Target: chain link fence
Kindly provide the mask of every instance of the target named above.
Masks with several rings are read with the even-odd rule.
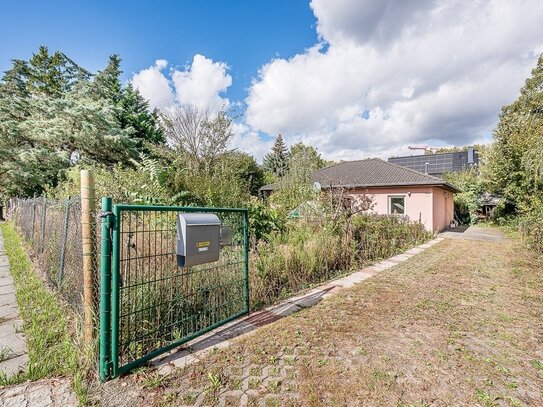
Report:
[[[71,307],[80,315],[83,311],[83,252],[81,222],[81,202],[79,197],[74,197],[67,200],[53,200],[42,197],[28,199],[11,198],[7,203],[7,218],[12,221],[14,225],[24,238],[31,249],[31,255],[38,270],[43,276],[50,287]],[[98,293],[99,275],[98,267],[100,234],[99,223],[97,220],[94,230],[94,264],[93,271],[95,288],[94,293]]]

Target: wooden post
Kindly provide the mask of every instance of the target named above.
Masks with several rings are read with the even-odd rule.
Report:
[[[82,170],[80,175],[81,177],[81,212],[83,263],[83,275],[84,285],[83,289],[84,297],[84,337],[87,344],[92,343],[93,331],[94,299],[94,274],[93,276],[95,249],[95,197],[94,180],[92,172],[88,170]]]

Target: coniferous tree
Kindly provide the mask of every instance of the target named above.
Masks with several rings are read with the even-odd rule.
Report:
[[[135,143],[135,148],[139,151],[145,153],[149,153],[147,146],[148,143],[158,145],[165,143],[165,137],[163,132],[158,125],[158,113],[155,111],[149,113],[149,105],[147,100],[129,83],[122,91],[119,105],[121,109],[121,113],[119,118],[121,127],[124,129],[132,128],[133,132],[131,136]]]
[[[93,83],[93,94],[98,98],[110,100],[114,105],[118,104],[122,97],[122,87],[120,77],[122,73],[121,68],[120,70],[121,58],[117,55],[113,55],[109,57],[109,62],[105,69],[99,72],[95,77]]]
[[[120,68],[121,58],[117,55],[112,55],[106,68],[98,73],[93,82],[93,94],[99,99],[107,99],[118,109],[116,116],[122,129],[130,133],[131,138],[133,139],[136,150],[147,154],[149,151],[147,144],[162,144],[166,141],[164,135],[158,125],[156,112],[150,112],[148,103],[134,87],[130,84],[123,88],[120,79],[122,72]]]
[[[281,177],[285,175],[288,169],[288,164],[289,156],[288,151],[281,134],[279,134],[276,139],[272,148],[272,151],[265,156],[263,162],[263,166],[265,170],[271,172],[276,176]]]
[[[26,67],[26,87],[31,94],[36,95],[44,95],[52,97],[60,97],[66,92],[70,91],[76,82],[82,80],[86,80],[91,77],[90,73],[82,68],[60,51],[50,54],[47,47],[40,46],[38,52],[27,62],[23,62]]]
[[[79,160],[93,163],[112,164],[116,162],[130,163],[130,158],[137,156],[130,135],[133,131],[122,129],[117,118],[120,110],[109,99],[93,97],[89,74],[60,52],[50,55],[46,47],[40,47],[39,51],[28,61],[14,60],[11,70],[6,71],[0,83],[0,182],[0,195],[18,195],[29,196],[41,193],[47,185],[55,185],[64,170]]]

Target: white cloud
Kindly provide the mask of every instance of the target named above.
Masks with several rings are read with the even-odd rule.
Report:
[[[168,64],[167,60],[161,59],[155,61],[154,65],[133,75],[131,81],[133,85],[149,102],[151,108],[168,106],[172,104],[174,99],[173,96],[169,81],[162,72]]]
[[[264,65],[251,86],[247,98],[246,122],[253,130],[273,134],[282,133],[289,143],[303,141],[314,145],[329,159],[352,159],[370,155],[383,156],[407,152],[406,145],[420,143],[425,144],[458,145],[483,141],[495,125],[502,105],[512,102],[536,61],[543,44],[543,3],[538,0],[528,0],[517,2],[491,1],[452,1],[312,0],[311,5],[317,19],[317,31],[323,42],[289,59],[275,59]]]
[[[166,74],[163,72],[168,65],[168,61],[161,59],[156,61],[154,65],[135,74],[131,80],[133,84],[150,103],[150,107],[166,108],[176,102],[196,105],[201,108],[207,108],[211,111],[215,112],[230,105],[229,99],[220,96],[232,85],[232,77],[227,73],[228,67],[224,62],[216,62],[199,54],[195,54],[192,64],[181,70],[171,69]]]
[[[227,72],[228,66],[222,62],[214,62],[202,55],[198,54],[194,56],[192,65],[181,71],[177,70],[173,71],[172,76],[172,81],[175,87],[177,99],[182,103],[190,103],[202,108],[208,108],[213,111],[218,111],[229,106],[229,100],[220,96],[220,94],[226,91],[232,84],[232,78]]]
[[[255,157],[258,162],[262,162],[263,157],[270,151],[273,144],[273,140],[264,141],[258,133],[242,122],[233,124],[233,133],[234,135],[231,141],[230,147],[247,153]]]

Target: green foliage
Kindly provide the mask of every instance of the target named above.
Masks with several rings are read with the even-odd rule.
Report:
[[[139,160],[132,160],[133,167],[126,167],[118,164],[110,168],[102,166],[96,166],[92,168],[94,173],[96,197],[109,196],[117,203],[138,204],[178,204],[189,205],[194,203],[188,195],[171,193],[166,187],[164,180],[167,175],[164,169],[158,161],[142,155]],[[64,174],[65,181],[54,188],[47,189],[48,197],[59,199],[65,199],[71,196],[77,196],[80,192],[80,173],[81,167],[77,166],[67,170]]]
[[[281,177],[285,175],[288,169],[289,159],[289,155],[285,144],[281,134],[279,134],[276,139],[271,152],[267,154],[264,158],[263,162],[263,166],[264,170],[269,172],[273,174],[278,177]]]
[[[475,169],[471,169],[460,172],[451,172],[443,175],[444,180],[459,188],[463,192],[454,194],[455,214],[461,223],[466,224],[474,224],[478,222],[477,212],[481,205],[481,197],[485,190],[483,179],[479,175]]]
[[[149,104],[141,95],[137,90],[133,88],[132,84],[129,84],[121,90],[121,97],[119,103],[120,110],[119,121],[122,129],[132,129],[131,138],[135,141],[135,149],[148,155],[151,151],[150,146],[165,144],[165,136],[158,124],[158,114],[156,111],[149,113]]]
[[[289,154],[288,171],[280,178],[276,181],[278,188],[270,198],[270,202],[277,207],[280,212],[285,216],[297,207],[307,201],[318,199],[319,193],[313,189],[313,174],[319,169],[325,167],[325,162],[313,146],[306,146],[302,142],[292,146]]]
[[[47,47],[40,46],[37,53],[33,55],[29,61],[19,61],[24,68],[25,86],[31,95],[47,96],[55,98],[60,97],[71,90],[78,81],[90,79],[90,73],[82,68],[60,51],[50,54]]]
[[[236,179],[246,187],[251,195],[257,195],[260,187],[264,185],[264,172],[253,157],[246,153],[235,151],[230,151],[223,154],[220,158],[220,162],[224,163],[224,166],[228,166],[232,168]]]
[[[530,202],[530,209],[524,211],[522,216],[519,221],[519,228],[527,244],[539,254],[543,254],[543,200],[541,196],[536,196]]]
[[[543,248],[541,244],[541,230],[543,230],[543,219],[540,215],[542,207],[541,202],[541,195],[543,191],[543,53],[539,58],[536,66],[532,71],[532,75],[527,79],[518,99],[508,106],[504,107],[500,116],[500,120],[494,132],[494,141],[484,168],[484,175],[493,189],[502,194],[505,200],[494,214],[499,215],[501,221],[509,219],[513,215],[520,215],[520,225],[526,239],[530,245],[540,253],[543,253]]]
[[[305,218],[290,222],[282,233],[271,233],[267,240],[258,242],[251,260],[253,273],[251,285],[253,309],[272,303],[310,285],[324,281],[365,265],[378,259],[388,257],[429,239],[431,235],[421,224],[407,222],[397,217],[372,215],[340,216],[342,224],[338,227],[334,219],[325,213],[319,218]]]
[[[263,204],[259,199],[252,197],[247,206],[249,213],[249,233],[252,239],[256,241],[267,240],[269,239],[272,233],[281,231],[284,227],[284,218],[280,217],[277,211]]]
[[[11,273],[14,279],[17,299],[28,347],[29,363],[27,371],[9,379],[0,374],[0,386],[48,377],[69,375],[73,377],[76,391],[82,402],[86,399],[86,392],[84,384],[84,376],[86,369],[82,363],[84,354],[69,333],[66,310],[60,308],[54,296],[44,285],[40,278],[32,269],[30,261],[22,246],[22,242],[11,225],[7,223],[2,223],[0,228],[5,238],[6,251],[10,261]]]
[[[148,151],[148,143],[164,143],[164,138],[156,123],[155,115],[147,111],[148,106],[139,93],[129,86],[123,90],[120,80],[120,58],[115,55],[111,57],[108,66],[93,79],[89,73],[60,52],[50,54],[46,47],[42,47],[29,61],[15,60],[11,69],[6,71],[0,83],[0,176],[2,180],[0,187],[0,196],[31,196],[41,194],[47,186],[55,186],[61,181],[63,171],[76,164],[111,166],[115,162],[129,167],[141,151]]]
[[[307,171],[312,172],[323,168],[326,166],[326,162],[321,156],[317,149],[312,146],[300,142],[291,146],[288,156],[289,162],[289,169],[292,165],[296,165],[296,162],[301,161],[303,162],[303,167],[307,169]]]
[[[527,198],[541,192],[543,185],[543,179],[540,175],[543,165],[543,54],[539,59],[537,65],[532,72],[532,76],[527,80],[518,99],[510,105],[503,108],[498,125],[494,132],[494,142],[490,150],[484,173],[493,188],[502,194],[507,202],[511,204],[515,212],[522,211],[526,204]]]
[[[164,186],[173,194],[183,193],[191,199],[194,204],[219,207],[245,207],[249,201],[251,196],[256,194],[263,182],[263,173],[253,157],[247,154],[236,151],[229,151],[221,154],[194,167],[191,161],[183,151],[164,150],[155,152],[163,160],[166,171],[164,178]]]

